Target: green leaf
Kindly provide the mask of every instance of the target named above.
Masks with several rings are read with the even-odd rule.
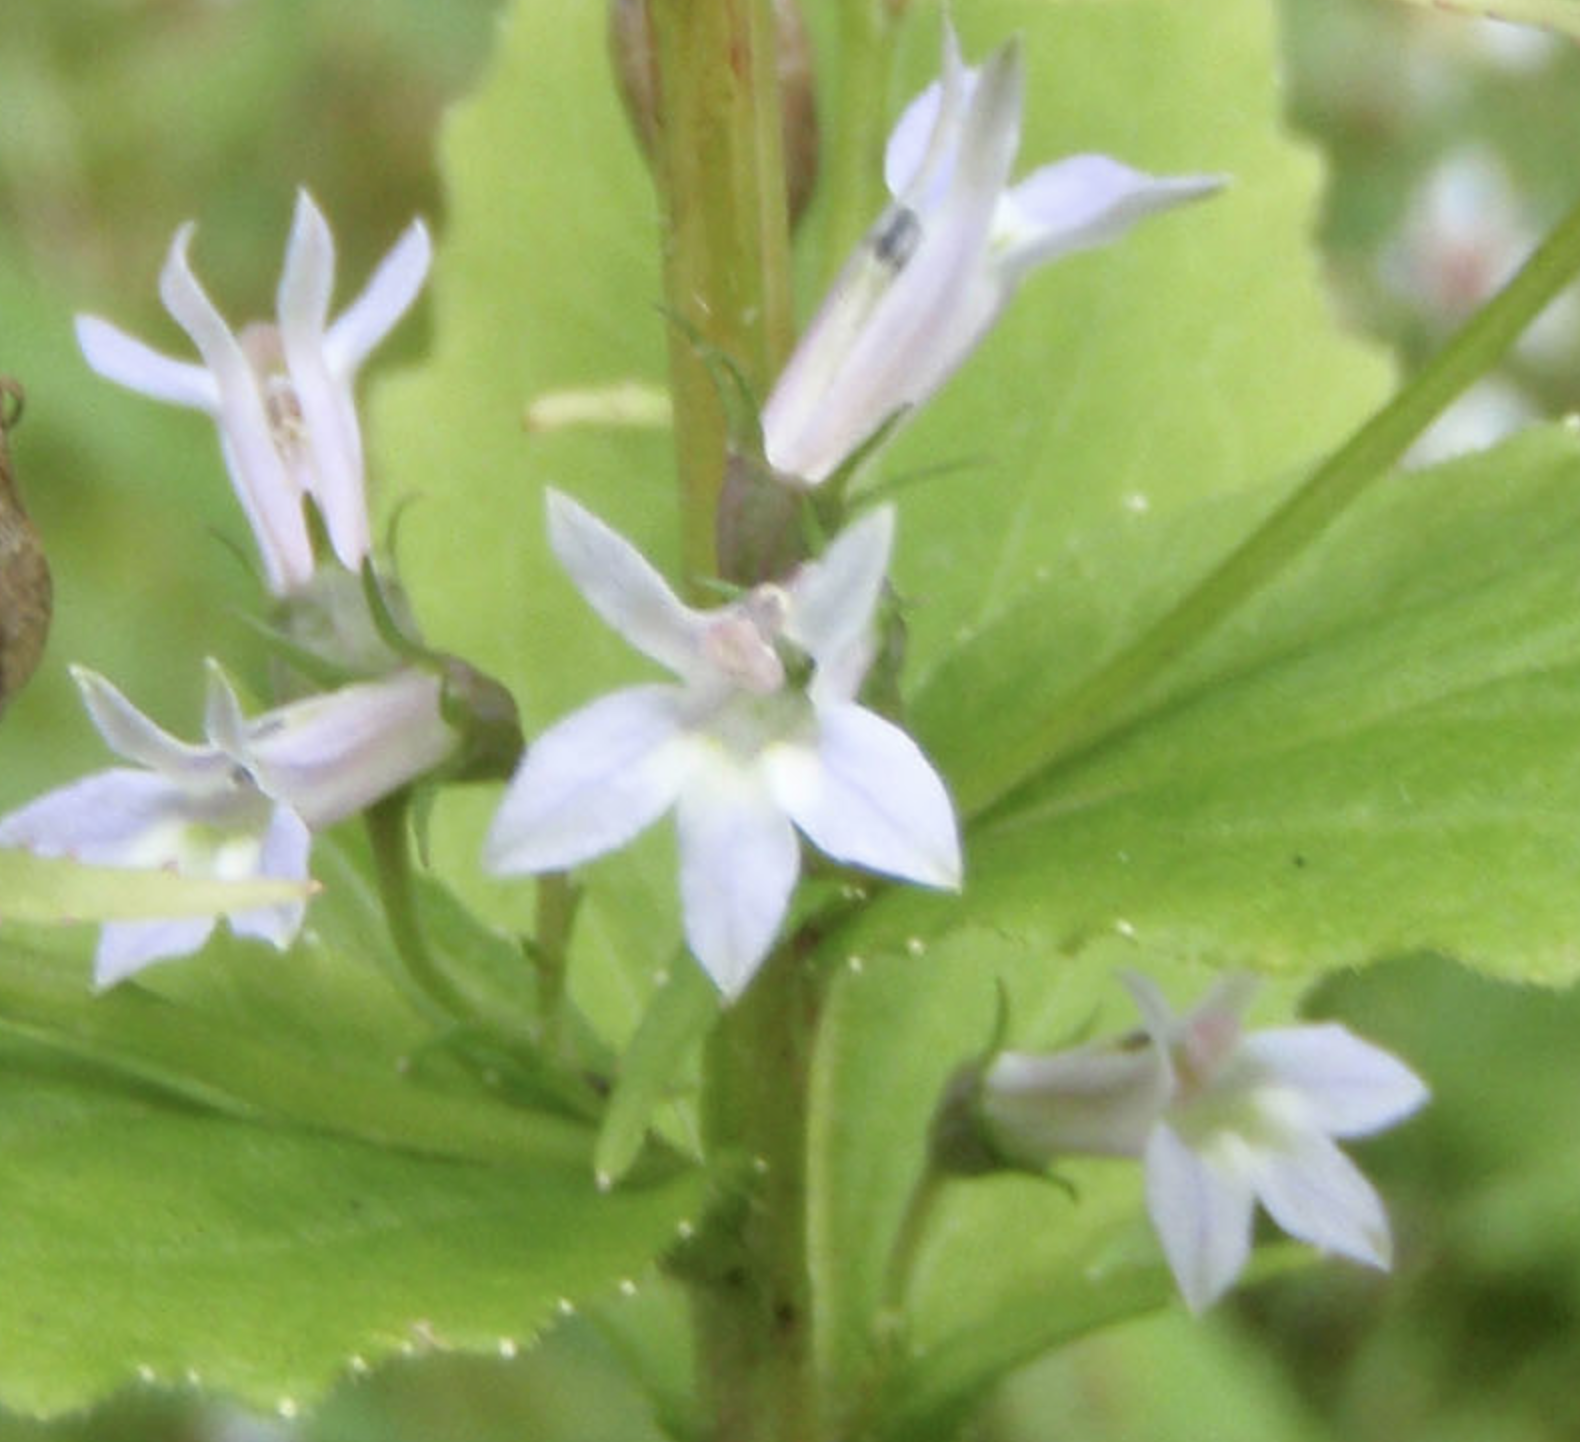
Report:
[[[313,890],[312,882],[267,879],[234,881],[184,876],[171,871],[91,866],[66,858],[43,858],[21,850],[0,849],[0,917],[9,922],[80,922],[113,919],[127,920],[225,914],[300,900]]]
[[[1216,964],[1315,971],[1429,946],[1506,977],[1560,982],[1580,973],[1570,875],[1580,858],[1580,752],[1574,734],[1580,703],[1580,611],[1573,605],[1573,577],[1580,572],[1580,459],[1571,433],[1553,429],[1443,470],[1399,475],[1361,504],[1297,570],[1214,639],[1108,741],[1071,758],[974,829],[969,913],[1034,930],[1050,945],[1071,946],[1102,931]],[[1002,675],[1028,675],[1047,663],[1034,613],[1063,614],[1061,586],[1051,586],[992,634],[981,662]],[[889,928],[932,931],[909,898],[895,897]],[[963,697],[948,726],[970,729],[975,706]],[[1195,544],[1184,528],[1177,549]]]
[[[351,1361],[434,1347],[495,1350],[526,1343],[562,1306],[604,1299],[618,1310],[621,1281],[641,1276],[699,1205],[699,1179],[672,1164],[649,1166],[611,1197],[595,1187],[591,1128],[505,1103],[506,1082],[471,1064],[410,1007],[382,968],[387,940],[356,849],[320,838],[314,861],[326,882],[300,941],[285,953],[220,935],[195,957],[150,968],[137,983],[91,994],[86,959],[64,948],[60,932],[41,933],[50,953],[11,942],[0,951],[0,1140],[13,1173],[0,1252],[8,1283],[0,1292],[0,1404],[43,1415],[80,1407],[137,1376],[180,1384],[190,1378],[259,1407],[308,1403]],[[465,934],[452,915],[440,929],[447,938]]]
[[[288,1414],[312,1402],[347,1364],[357,1367],[397,1353],[451,1348],[514,1350],[551,1321],[561,1300],[597,1296],[640,1274],[696,1202],[689,1180],[601,1196],[593,1186],[588,1153],[540,1152],[512,1165],[481,1165],[390,1151],[335,1137],[190,1111],[23,1047],[0,1048],[0,1145],[8,1159],[7,1224],[0,1232],[0,1331],[8,1340],[0,1359],[0,1401],[17,1410],[46,1416],[74,1408],[136,1379],[195,1383]]]
[[[720,1012],[719,993],[709,978],[683,954],[659,989],[620,1060],[617,1077],[600,1129],[595,1156],[595,1168],[602,1185],[620,1181],[635,1161],[656,1112],[673,1096],[683,1074],[684,1065]]]

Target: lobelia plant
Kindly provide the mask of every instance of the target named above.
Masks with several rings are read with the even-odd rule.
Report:
[[[203,362],[176,361],[90,316],[76,330],[90,367],[134,390],[206,411],[261,558],[270,669],[254,714],[212,662],[201,745],[177,740],[86,667],[73,671],[94,726],[128,767],[73,780],[0,817],[0,916],[15,912],[37,857],[69,858],[39,924],[0,932],[0,1076],[18,1149],[0,1250],[0,1402],[47,1416],[131,1381],[199,1384],[292,1419],[340,1375],[419,1348],[517,1352],[556,1324],[600,1334],[664,1434],[729,1442],[959,1437],[1011,1369],[1108,1323],[1174,1304],[1201,1312],[1253,1268],[1254,1206],[1311,1248],[1386,1269],[1392,1246],[1383,1198],[1335,1143],[1401,1122],[1428,1094],[1408,1062],[1337,1023],[1288,1021],[1302,994],[1327,972],[1430,946],[1512,978],[1574,973],[1564,857],[1504,821],[1580,802],[1571,735],[1580,495],[1572,439],[1545,430],[1486,459],[1390,480],[1389,469],[1580,269],[1580,210],[1391,402],[1381,367],[1329,323],[1302,248],[1313,178],[1276,133],[1269,41],[1242,0],[1184,26],[1168,0],[1074,8],[985,0],[945,17],[892,0],[803,6],[826,100],[809,267],[832,279],[794,340],[773,3],[652,0],[644,42],[663,257],[629,252],[653,198],[601,64],[590,8],[517,0],[492,73],[447,130],[435,355],[382,390],[362,440],[353,376],[422,287],[431,246],[419,221],[332,323],[333,240],[317,204],[299,194],[273,324],[232,331],[194,277],[178,230],[159,290]],[[570,423],[521,438],[513,418],[544,391],[621,394],[656,375],[669,342],[670,433]],[[395,562],[374,544],[367,455],[381,461],[375,508],[423,493]],[[515,142],[585,114],[589,145],[526,173]],[[1118,968],[1144,1023],[1111,1041],[1071,1041],[1107,1013]],[[1052,134],[1077,147],[1134,134],[1124,161],[1089,152],[1009,178]],[[918,67],[940,72],[894,117],[875,77]],[[1127,72],[1160,52],[1177,61],[1178,90]],[[729,514],[731,466],[772,498]],[[677,680],[654,682],[596,621]],[[470,662],[418,639],[415,612]],[[103,923],[91,965],[73,920]],[[1268,973],[1254,1026],[1247,972]],[[140,902],[107,875],[143,871]],[[82,1148],[41,1145],[71,1121]]]

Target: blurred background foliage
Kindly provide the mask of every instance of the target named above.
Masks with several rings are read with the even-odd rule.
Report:
[[[93,378],[77,358],[69,318],[88,308],[175,350],[185,344],[158,306],[154,282],[175,225],[198,219],[197,271],[234,320],[269,310],[295,186],[309,185],[335,223],[346,295],[415,212],[444,225],[432,143],[446,100],[463,93],[486,55],[498,0],[390,0],[347,6],[284,0],[9,0],[0,32],[0,370],[26,382],[30,407],[14,446],[21,485],[54,562],[58,602],[49,663],[5,717],[0,808],[103,760],[61,663],[75,659],[109,672],[162,721],[189,730],[200,706],[193,657],[217,651],[244,673],[262,657],[238,617],[253,597],[245,541],[205,420],[145,403]],[[982,1440],[1405,1442],[1532,1442],[1580,1436],[1580,997],[1498,987],[1428,957],[1398,960],[1328,985],[1311,1003],[1410,1057],[1437,1092],[1425,1117],[1363,1151],[1395,1217],[1400,1265],[1388,1280],[1334,1265],[1295,1272],[1246,1291],[1199,1324],[1175,1312],[1101,1335],[1019,1376],[996,1401],[978,1434]],[[1580,134],[1580,52],[1560,38],[1367,0],[1283,0],[1290,124],[1328,155],[1332,183],[1317,233],[1343,320],[1392,342],[1408,367],[1494,289],[1575,191]],[[412,1357],[373,1376],[352,1376],[313,1419],[246,1419],[214,1399],[140,1391],[52,1427],[0,1416],[0,1442],[377,1442],[642,1439],[662,1436],[607,1343],[574,1321],[521,1358]],[[1486,444],[1525,419],[1580,407],[1580,301],[1558,303],[1502,371],[1457,408],[1423,454]],[[421,312],[392,346],[394,364],[422,353]],[[523,166],[541,137],[520,138]]]

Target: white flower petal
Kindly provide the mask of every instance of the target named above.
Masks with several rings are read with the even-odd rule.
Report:
[[[1149,976],[1127,969],[1119,972],[1120,979],[1130,993],[1142,1018],[1143,1025],[1154,1046],[1165,1054],[1170,1053],[1179,1022],[1163,992]]]
[[[958,149],[962,117],[969,106],[977,84],[978,70],[965,67],[954,27],[946,22],[943,28],[943,51],[940,78],[927,87],[906,106],[885,147],[884,172],[886,185],[892,196],[912,204],[924,203],[928,191],[946,183]]]
[[[741,993],[766,955],[783,920],[799,871],[799,849],[792,827],[749,769],[727,765],[703,768],[678,798],[677,817],[681,857],[681,888],[686,938],[694,954],[728,1001]]]
[[[200,409],[212,415],[219,411],[219,387],[206,367],[168,357],[102,319],[91,315],[78,315],[75,321],[75,331],[80,349],[90,367],[101,376],[134,391],[160,401]]]
[[[762,760],[775,800],[819,848],[838,860],[935,887],[957,889],[961,879],[961,854],[953,808],[940,778],[915,743],[898,727],[860,706],[847,704],[818,709],[816,750],[797,743],[769,746]]]
[[[1291,1235],[1325,1250],[1386,1270],[1391,1261],[1391,1241],[1385,1211],[1375,1190],[1349,1159],[1327,1137],[1312,1133],[1290,1138],[1286,1146],[1255,1149],[1251,1181],[1258,1196],[1278,1225]]]
[[[431,673],[408,668],[374,682],[350,685],[277,708],[247,722],[239,753],[266,793],[287,803],[315,830],[359,812],[437,767],[453,752],[458,738],[440,712],[441,682]]]
[[[1004,195],[993,229],[1000,260],[1012,282],[1034,266],[1071,252],[1112,242],[1146,216],[1210,195],[1223,187],[1226,177],[1208,175],[1160,177],[1141,172],[1102,154],[1081,154],[1038,169]]]
[[[189,223],[178,230],[160,278],[160,293],[168,310],[193,340],[214,380],[219,400],[217,416],[235,491],[257,539],[271,588],[279,592],[304,584],[313,574],[313,556],[301,508],[301,493],[277,450],[256,376],[237,339],[192,274],[186,253],[194,227]]]
[[[300,191],[278,294],[279,325],[282,349],[312,458],[312,490],[337,557],[349,570],[357,570],[371,546],[364,486],[361,438],[347,374],[336,375],[329,366],[324,342],[333,283],[334,255],[333,237],[323,216],[306,192]]]
[[[179,853],[178,836],[187,799],[181,789],[156,773],[115,767],[86,776],[51,791],[0,818],[0,846],[21,847],[44,856],[69,856],[84,863],[145,868],[173,863]]]
[[[1425,1084],[1398,1059],[1335,1023],[1260,1030],[1243,1039],[1240,1054],[1271,1082],[1297,1092],[1302,1108],[1321,1131],[1338,1137],[1363,1136],[1391,1125],[1417,1110],[1430,1096]]]
[[[311,834],[305,821],[287,806],[274,807],[267,830],[260,841],[254,875],[289,880],[307,880]],[[233,913],[228,922],[235,934],[263,940],[282,950],[295,938],[305,915],[306,900],[298,900],[269,907]]]
[[[382,260],[361,293],[329,327],[325,340],[325,349],[331,371],[342,378],[353,375],[376,345],[390,332],[413,303],[424,282],[431,263],[432,245],[428,230],[420,220],[408,227],[388,254]]]
[[[495,873],[530,873],[567,868],[624,844],[650,824],[674,802],[687,772],[686,744],[682,733],[681,692],[669,686],[650,686],[623,690],[594,702],[558,723],[534,742],[509,785],[485,843],[484,864]]]
[[[701,658],[701,637],[708,624],[706,616],[685,606],[659,574],[631,544],[566,495],[551,489],[546,493],[549,533],[552,549],[575,584],[599,615],[634,647],[682,677],[695,678],[706,665]]]
[[[1144,1155],[1148,1211],[1168,1262],[1190,1311],[1199,1313],[1223,1294],[1242,1270],[1249,1256],[1254,1197],[1249,1181],[1230,1169],[1211,1166],[1180,1139],[1168,1125],[1159,1123],[1149,1138]]]
[[[842,654],[851,643],[869,632],[890,561],[895,525],[895,508],[884,504],[844,528],[820,558],[803,566],[790,585],[791,604],[784,633],[820,665]]]
[[[106,678],[82,666],[70,668],[91,720],[111,750],[188,789],[226,788],[231,767],[227,758],[210,747],[199,747],[180,741],[144,715]]]
[[[163,920],[106,923],[102,928],[95,956],[94,983],[96,989],[104,990],[156,962],[192,954],[203,946],[214,929],[215,920],[209,916]]]

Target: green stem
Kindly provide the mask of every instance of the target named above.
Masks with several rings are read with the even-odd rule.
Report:
[[[826,289],[884,206],[886,195],[882,181],[883,157],[890,121],[889,98],[896,45],[904,7],[901,0],[844,0],[838,7],[838,43],[831,52],[820,57],[820,64],[832,71],[827,88],[831,112],[824,118],[824,133],[838,140],[826,146],[820,169],[819,186],[823,208],[819,294]]]
[[[1580,270],[1580,207],[1577,203],[1506,287],[1468,322],[1389,404],[1370,419],[1158,623],[1110,660],[1018,741],[1000,748],[957,788],[961,809],[978,815],[1056,763],[1109,732],[1147,687],[1248,598],[1284,570],[1333,523],[1373,480],[1386,471],[1457,396],[1495,364],[1535,317]]]
[[[541,875],[537,885],[535,929],[531,952],[536,974],[542,1050],[553,1061],[564,1061],[565,986],[570,938],[582,892],[566,872]]]
[[[806,1098],[817,999],[799,954],[787,946],[770,957],[743,998],[724,1014],[708,1043],[704,1079],[704,1143],[715,1176],[743,1173],[740,1192],[717,1210],[700,1240],[709,1264],[693,1271],[693,1308],[704,1405],[714,1424],[710,1442],[824,1442],[822,1389],[815,1364],[806,1226]]]
[[[444,1029],[476,1020],[472,1005],[434,960],[423,934],[412,891],[411,867],[406,825],[408,797],[401,791],[375,804],[363,814],[372,849],[376,877],[389,931],[401,966],[396,977],[403,991],[428,1019]]]
[[[666,300],[678,323],[670,329],[670,371],[682,523],[683,564],[689,582],[716,575],[715,526],[728,440],[723,408],[693,336],[730,358],[756,394],[762,396],[788,350],[792,334],[789,247],[772,0],[648,0],[659,96],[657,169],[664,206]]]

